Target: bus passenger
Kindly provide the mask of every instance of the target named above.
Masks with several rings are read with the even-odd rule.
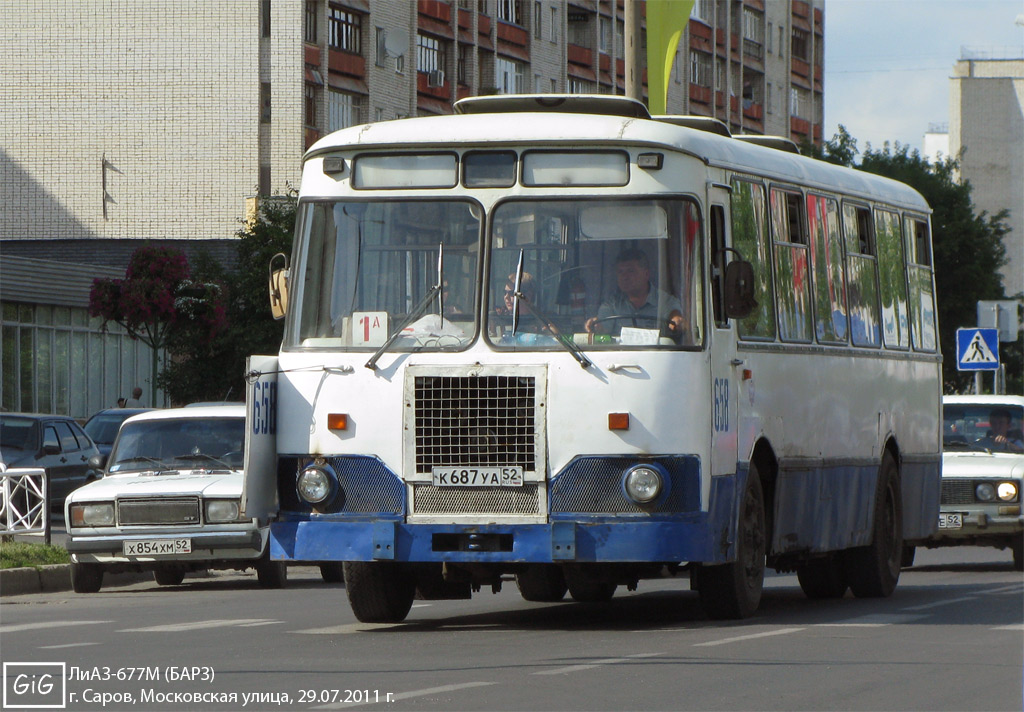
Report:
[[[509,275],[504,290],[503,305],[500,305],[495,308],[495,314],[502,316],[512,316],[514,309],[514,296],[516,275],[514,273]],[[523,272],[520,288],[522,296],[532,303],[535,303],[536,293],[536,283],[531,273]]]
[[[650,269],[647,254],[639,248],[626,248],[617,256],[615,266],[618,292],[601,304],[596,317],[592,317],[585,322],[585,330],[590,333],[605,333],[618,334],[623,326],[652,329],[659,328],[666,320],[669,333],[677,342],[684,335],[685,327],[681,303],[675,296],[654,287],[650,281]]]

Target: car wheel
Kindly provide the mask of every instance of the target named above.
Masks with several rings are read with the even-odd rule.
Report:
[[[103,576],[103,570],[101,566],[97,564],[71,563],[71,579],[73,591],[77,593],[96,593],[101,589]]]
[[[320,564],[319,568],[323,581],[327,583],[344,583],[343,562],[326,562]]]
[[[287,582],[287,566],[285,562],[281,561],[274,561],[269,559],[269,552],[265,552],[255,567],[258,581],[260,586],[264,588],[283,588]]]
[[[904,544],[901,557],[901,568],[909,568],[913,566],[916,554],[916,547]]]
[[[185,574],[184,570],[174,569],[155,569],[153,572],[154,580],[158,585],[165,586],[180,585],[183,581]]]

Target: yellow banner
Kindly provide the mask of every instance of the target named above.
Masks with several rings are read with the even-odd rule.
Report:
[[[667,92],[672,67],[679,41],[688,21],[695,0],[647,0],[646,5],[648,101],[650,113],[654,115],[667,113]],[[688,76],[683,78],[685,85],[688,81]]]

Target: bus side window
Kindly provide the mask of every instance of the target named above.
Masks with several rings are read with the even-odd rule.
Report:
[[[836,200],[817,195],[808,195],[807,200],[808,223],[814,281],[815,309],[815,330],[818,343],[846,344],[848,330],[841,236],[838,223],[838,205]]]
[[[812,340],[812,324],[808,254],[802,195],[797,192],[772,189],[770,196],[770,208],[774,232],[773,251],[775,260],[776,292],[780,339],[787,342],[807,343]]]
[[[904,220],[904,230],[906,238],[908,283],[910,288],[909,298],[912,342],[915,350],[930,352],[934,352],[936,348],[934,295],[932,286],[933,282],[932,263],[928,225],[927,220],[906,216]]]
[[[876,242],[878,257],[882,323],[884,342],[887,348],[909,349],[909,327],[907,313],[906,274],[902,236],[899,215],[891,210],[875,210]]]
[[[733,177],[730,206],[733,247],[753,266],[755,278],[755,299],[758,305],[748,316],[739,322],[739,334],[741,339],[766,340],[771,341],[775,339],[775,302],[772,285],[772,271],[770,258],[765,189],[763,184]]]
[[[711,248],[711,268],[712,276],[711,285],[714,319],[717,327],[724,328],[728,326],[728,321],[724,314],[723,293],[723,283],[725,267],[727,262],[726,255],[723,249],[725,245],[724,233],[725,227],[724,205],[712,205],[710,216]]]
[[[877,288],[876,261],[874,250],[873,225],[869,208],[843,201],[843,224],[847,256],[848,298],[852,345],[877,348],[881,345],[881,337]]]

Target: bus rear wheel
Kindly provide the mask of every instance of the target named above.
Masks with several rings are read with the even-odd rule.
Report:
[[[737,619],[749,617],[759,607],[764,581],[766,546],[766,527],[763,496],[758,470],[755,464],[751,462],[741,508],[738,526],[735,561],[725,564],[701,567],[698,576],[698,590],[702,608],[708,617],[714,619]]]
[[[844,555],[847,579],[854,595],[860,598],[887,597],[895,590],[899,578],[903,553],[902,522],[902,509],[898,468],[891,453],[885,452],[879,470],[879,476],[875,494],[871,545],[848,550]]]
[[[524,600],[535,602],[555,602],[563,600],[568,587],[561,567],[553,564],[540,564],[529,566],[515,575],[517,586]]]
[[[415,595],[416,579],[399,565],[392,562],[345,562],[343,567],[347,595],[354,614],[361,623],[395,623],[403,621],[411,608]]]
[[[810,561],[798,567],[797,576],[799,584],[805,595],[811,599],[819,599],[842,598],[848,587],[844,565],[839,555],[831,554],[826,557]]]

